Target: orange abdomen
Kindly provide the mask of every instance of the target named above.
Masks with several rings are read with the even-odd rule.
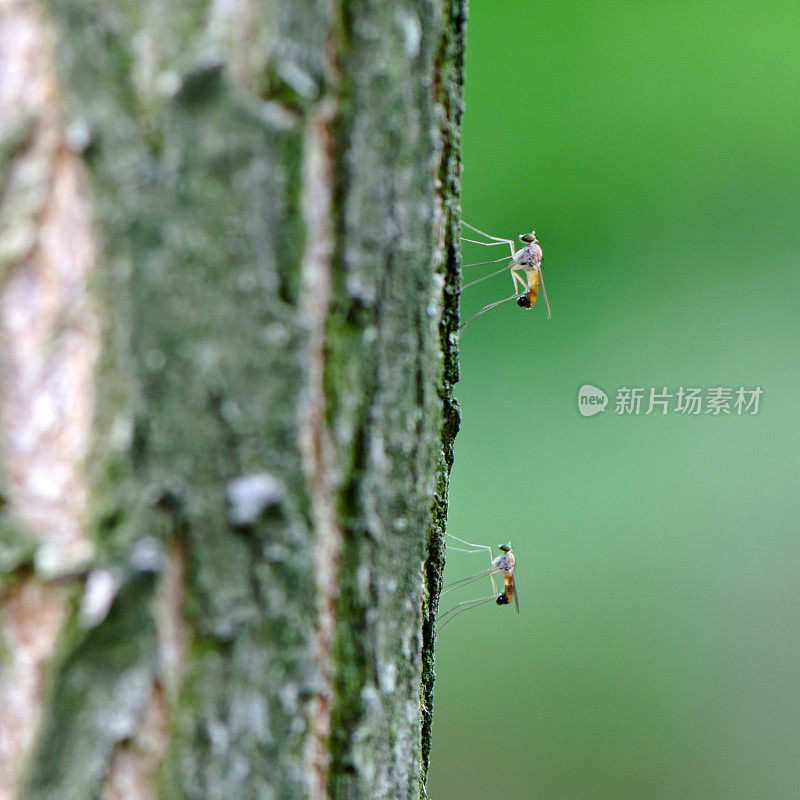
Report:
[[[528,285],[528,289],[526,296],[529,302],[528,308],[533,309],[538,295],[539,285],[540,281],[539,272],[537,269],[526,270]]]

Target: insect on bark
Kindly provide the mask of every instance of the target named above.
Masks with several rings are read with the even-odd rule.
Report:
[[[446,586],[442,592],[442,596],[452,591],[482,580],[489,577],[492,587],[492,595],[463,601],[450,608],[438,617],[437,633],[462,612],[493,601],[500,606],[509,605],[513,599],[518,614],[519,606],[515,578],[515,567],[516,561],[510,543],[499,545],[500,555],[494,557],[492,546],[470,543],[450,534],[445,535],[466,546],[470,549],[449,546],[448,550],[469,553],[488,553],[490,560],[488,567],[463,579],[457,580]],[[498,592],[495,576],[501,577],[503,582],[502,591]]]
[[[466,284],[463,288],[467,288],[504,272],[510,271],[515,293],[511,296],[487,305],[460,326],[462,330],[479,316],[495,307],[515,299],[519,306],[530,310],[534,308],[540,289],[544,300],[547,319],[551,318],[550,308],[541,270],[542,250],[537,240],[535,230],[521,235],[517,238],[524,245],[517,251],[513,240],[492,236],[462,220],[462,225],[492,241],[485,242],[461,236],[463,241],[487,247],[500,246],[509,246],[510,255],[495,260],[464,265],[468,267],[505,261],[510,258],[510,262],[497,271]]]

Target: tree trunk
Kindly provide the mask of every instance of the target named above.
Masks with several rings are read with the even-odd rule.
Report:
[[[2,0],[0,15],[0,799],[191,798],[230,800],[297,798],[409,798],[423,795],[429,748],[433,682],[433,620],[440,582],[452,441],[456,431],[457,230],[464,0],[328,0],[107,3]]]

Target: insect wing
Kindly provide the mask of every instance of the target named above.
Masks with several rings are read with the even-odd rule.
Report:
[[[538,270],[539,278],[539,283],[541,287],[543,298],[545,303],[547,319],[551,318],[550,308],[544,283],[541,269],[539,266]]]
[[[500,571],[495,565],[493,565],[474,574],[447,584],[441,593],[443,595],[453,590],[458,589],[485,578]]]
[[[518,614],[520,610],[519,608],[518,595],[517,588],[513,572],[510,577],[510,584],[513,592],[516,610]]]

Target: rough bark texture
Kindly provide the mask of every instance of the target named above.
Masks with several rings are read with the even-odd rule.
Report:
[[[459,413],[451,392],[457,377],[457,235],[464,0],[298,0],[159,3],[4,0],[0,4],[0,588],[0,799],[276,798],[412,798],[425,793],[433,688],[433,622],[442,566],[448,478]]]

